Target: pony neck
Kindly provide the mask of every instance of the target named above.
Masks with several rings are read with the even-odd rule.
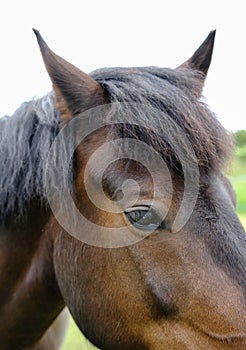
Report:
[[[2,349],[8,349],[19,348],[21,343],[25,347],[30,347],[38,341],[38,340],[64,307],[64,303],[57,284],[53,264],[53,242],[54,236],[51,232],[49,220],[50,216],[48,211],[40,207],[36,203],[26,215],[25,220],[12,222],[9,217],[0,229],[0,244],[3,248],[1,251],[1,263],[0,284],[5,287],[0,290],[0,323],[1,345]]]

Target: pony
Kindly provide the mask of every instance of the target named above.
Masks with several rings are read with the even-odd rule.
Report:
[[[242,350],[246,348],[246,234],[235,211],[236,200],[234,191],[224,172],[232,157],[234,144],[231,136],[219,122],[202,97],[202,91],[212,57],[215,31],[210,32],[207,38],[189,59],[176,68],[145,67],[105,68],[87,74],[54,53],[48,46],[38,31],[34,30],[46,68],[53,85],[53,91],[45,96],[22,104],[12,117],[5,117],[0,120],[0,267],[0,341],[2,350],[23,349],[51,349],[44,340],[45,332],[51,330],[63,309],[67,307],[82,333],[98,348],[108,350],[161,350],[165,349]]]

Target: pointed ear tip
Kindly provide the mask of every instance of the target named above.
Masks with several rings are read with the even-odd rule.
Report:
[[[38,41],[42,38],[40,33],[37,29],[33,28],[32,29]]]
[[[37,29],[33,28],[32,29],[36,36],[37,34],[38,36],[39,32]]]
[[[40,33],[37,29],[33,28],[32,29],[36,37],[40,48],[43,53],[44,49],[48,48],[47,44],[46,43],[42,37]]]
[[[210,32],[207,38],[208,40],[214,42],[216,34],[217,29],[216,31],[216,29],[211,31]]]

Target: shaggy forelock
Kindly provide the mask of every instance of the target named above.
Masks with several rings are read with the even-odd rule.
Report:
[[[127,105],[122,105],[124,115],[129,116],[129,123],[119,127],[118,130],[123,137],[129,136],[139,138],[151,143],[161,154],[165,153],[176,162],[176,156],[172,150],[172,146],[167,141],[165,135],[170,132],[174,138],[173,142],[179,143],[181,145],[183,141],[182,134],[188,139],[195,154],[201,171],[217,170],[223,167],[231,157],[234,147],[231,136],[222,126],[204,102],[202,102],[201,93],[204,78],[201,73],[190,69],[172,69],[153,67],[145,67],[141,68],[112,68],[94,71],[92,75],[102,86],[107,91],[110,102],[134,102],[143,106],[142,112],[132,110],[132,104],[127,110]],[[136,113],[141,120],[141,124],[145,126],[142,132],[132,126],[136,118]],[[158,134],[152,132],[153,127],[158,130]],[[145,105],[151,116],[148,112],[144,113],[145,109]],[[185,155],[191,157],[191,153]],[[185,146],[183,146],[186,154]]]

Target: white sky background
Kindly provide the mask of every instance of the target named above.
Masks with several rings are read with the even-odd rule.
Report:
[[[25,0],[19,1],[7,0],[0,3],[0,41],[1,45],[0,64],[0,115],[11,114],[22,102],[50,91],[51,83],[45,70],[32,28],[37,28],[53,51],[60,55],[86,72],[102,67],[111,66],[140,66],[153,65],[174,68],[189,58],[206,37],[210,30],[217,29],[213,60],[208,75],[204,92],[207,101],[222,123],[228,130],[246,129],[245,101],[246,97],[245,85],[246,77],[246,38],[245,1],[241,0],[228,1],[216,0],[179,0],[150,0],[126,0],[122,1],[104,0],[70,0],[65,1],[49,0],[31,1]]]

